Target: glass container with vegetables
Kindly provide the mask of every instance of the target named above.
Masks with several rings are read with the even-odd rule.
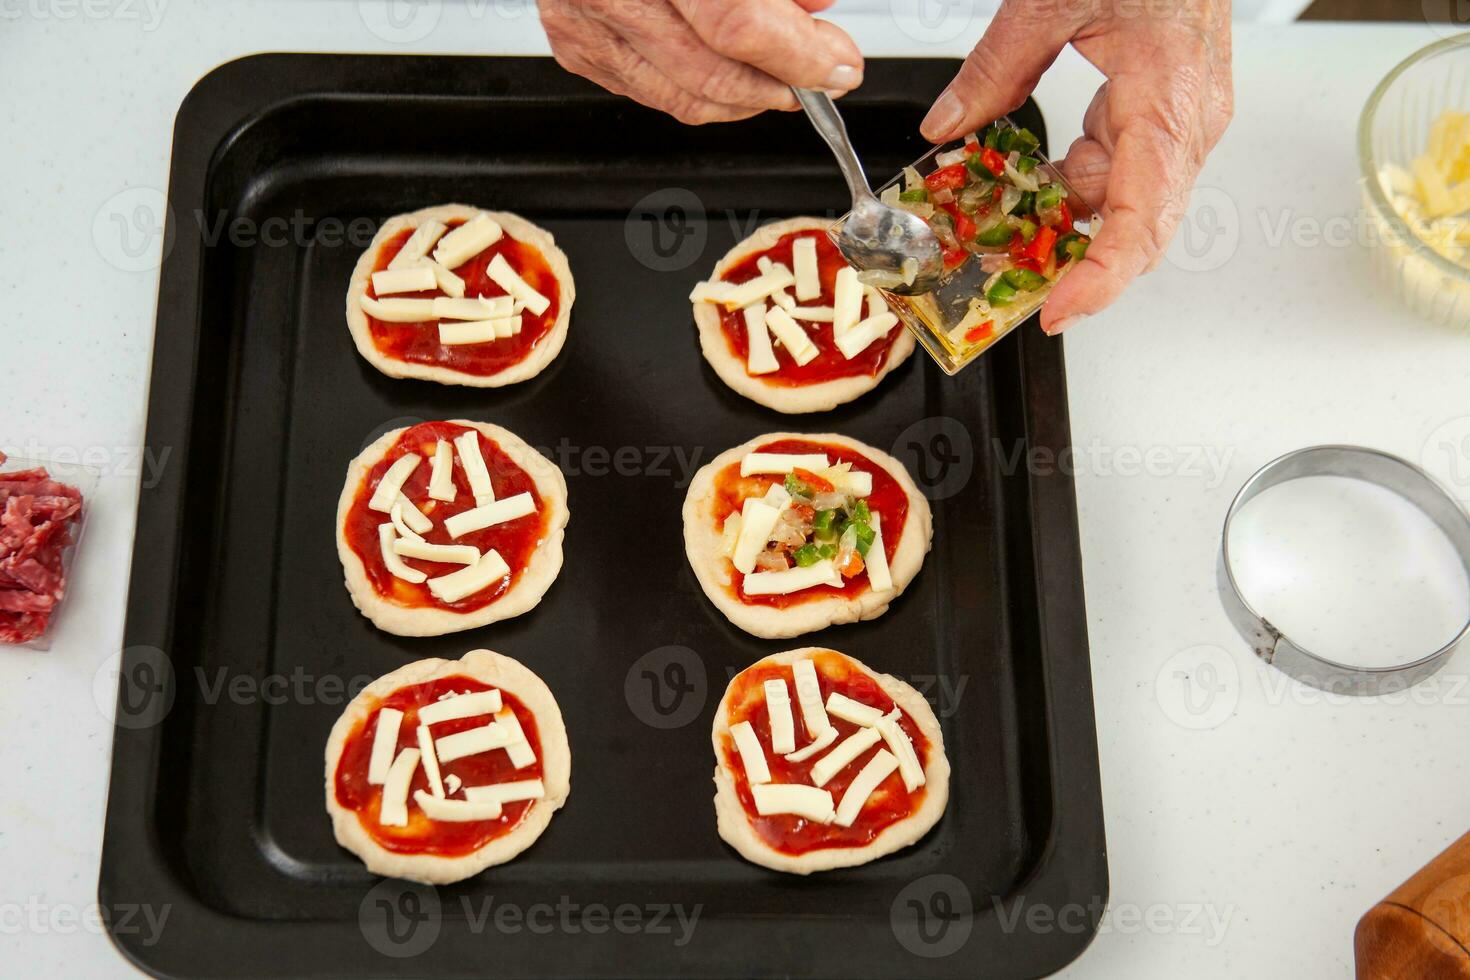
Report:
[[[859,278],[881,290],[889,304],[946,372],[954,374],[1042,306],[1053,284],[1084,255],[1099,220],[1096,212],[1082,200],[1038,149],[1038,137],[1003,117],[978,134],[934,149],[879,189],[880,200],[911,211],[928,221],[944,251],[945,274],[934,291],[905,297],[889,290],[899,282],[860,271]]]

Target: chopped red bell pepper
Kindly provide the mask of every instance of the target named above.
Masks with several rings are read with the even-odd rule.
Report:
[[[994,326],[994,320],[988,320],[983,323],[968,330],[965,335],[966,342],[970,343],[974,343],[988,336],[992,333]]]
[[[955,190],[963,187],[966,182],[966,170],[964,164],[955,164],[935,171],[925,177],[924,181],[928,189],[932,192],[948,189]]]
[[[971,139],[964,144],[964,151],[967,156],[980,153],[981,148],[978,141]]]
[[[1041,226],[1029,244],[1025,247],[1025,255],[1039,263],[1043,261],[1048,254],[1052,252],[1057,239],[1057,233],[1054,228],[1047,226]]]
[[[998,176],[1004,172],[1005,166],[1005,157],[995,150],[987,147],[981,150],[981,161],[984,166],[994,174]]]
[[[1067,233],[1072,231],[1074,226],[1072,213],[1064,197],[1058,205],[1061,216],[1061,220],[1058,227],[1060,228],[1062,233]]]
[[[941,246],[942,260],[946,271],[953,270],[962,264],[968,256],[968,251],[962,247],[956,247],[952,248]]]
[[[951,216],[954,224],[954,233],[960,243],[968,243],[974,239],[977,231],[975,222],[954,203],[949,203],[938,205]]]

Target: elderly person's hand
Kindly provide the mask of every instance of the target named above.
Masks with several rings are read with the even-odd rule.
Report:
[[[937,99],[921,128],[930,141],[940,142],[966,134],[1020,105],[1064,46],[1069,42],[1107,77],[1086,111],[1082,137],[1073,143],[1060,167],[1081,195],[1101,211],[1104,221],[1085,258],[1054,287],[1043,311],[1043,328],[1055,334],[1112,303],[1132,279],[1158,264],[1186,208],[1191,189],[1206,156],[1221,137],[1233,112],[1229,0],[1004,0],[996,17],[950,86]]]
[[[796,110],[797,104],[788,86],[825,89],[836,95],[857,87],[862,82],[862,56],[846,32],[811,15],[830,6],[833,0],[539,0],[538,9],[556,60],[566,69],[584,76],[610,90],[694,124],[742,119],[768,109]]]

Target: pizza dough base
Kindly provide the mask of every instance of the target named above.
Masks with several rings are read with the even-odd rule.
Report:
[[[916,812],[884,829],[872,843],[861,847],[821,848],[798,855],[787,854],[772,847],[755,832],[737,794],[734,775],[726,765],[723,742],[729,731],[729,698],[740,675],[733,678],[717,708],[712,733],[716,762],[714,776],[718,835],[748,861],[778,871],[802,875],[864,864],[916,843],[939,821],[947,805],[950,767],[945,754],[941,729],[929,704],[916,689],[894,676],[876,673],[860,661],[844,654],[846,659],[872,677],[881,688],[911,718],[928,741],[929,749],[925,764],[925,796]],[[829,648],[809,647],[785,652],[762,659],[746,670],[763,665],[788,665],[817,653],[833,652]]]
[[[371,873],[433,885],[453,883],[470,877],[494,865],[505,863],[524,851],[545,831],[555,811],[564,805],[568,796],[571,761],[565,728],[558,705],[546,684],[524,665],[502,654],[482,649],[469,652],[459,660],[432,658],[410,663],[373,681],[351,701],[331,730],[325,753],[326,801],[338,844],[359,856]],[[359,721],[366,718],[378,701],[404,687],[462,674],[512,694],[536,716],[545,798],[535,801],[516,828],[470,854],[454,857],[425,854],[405,854],[387,850],[364,830],[356,812],[338,804],[335,794],[335,772],[347,739]]]
[[[707,596],[732,624],[759,638],[789,638],[839,624],[872,619],[882,615],[918,573],[932,542],[932,518],[929,505],[901,463],[871,446],[838,434],[806,434],[780,432],[763,435],[724,452],[695,473],[683,507],[685,547],[690,564]],[[723,530],[713,515],[717,473],[761,445],[788,438],[844,446],[861,453],[876,466],[881,466],[898,482],[909,498],[909,514],[890,566],[894,589],[878,594],[870,588],[854,597],[838,596],[807,600],[782,609],[767,605],[743,603],[732,591],[732,567],[722,548]]]
[[[451,203],[392,217],[384,224],[355,266],[346,297],[346,315],[348,326],[359,353],[380,372],[393,378],[412,378],[473,387],[497,387],[527,380],[542,372],[560,352],[566,340],[575,287],[568,261],[550,233],[514,213],[482,209]],[[415,228],[431,219],[447,224],[452,220],[468,220],[483,212],[499,223],[507,236],[538,248],[559,285],[558,316],[549,330],[521,361],[491,375],[478,375],[442,366],[405,361],[385,355],[374,343],[367,317],[359,304],[365,294],[383,244],[406,228]]]
[[[344,571],[346,587],[355,606],[379,629],[401,636],[435,636],[475,628],[517,616],[535,607],[553,583],[562,565],[562,543],[569,516],[565,478],[556,466],[507,429],[488,423],[457,419],[450,423],[475,428],[499,445],[532,477],[543,506],[550,510],[545,541],[533,551],[529,562],[505,594],[486,606],[464,613],[436,607],[405,607],[383,597],[369,580],[363,562],[346,541],[345,520],[370,469],[379,462],[408,426],[390,431],[363,450],[350,464],[338,508],[336,522],[337,549]]]
[[[744,397],[782,413],[795,414],[826,411],[857,398],[876,387],[885,376],[913,353],[916,344],[912,335],[901,323],[877,376],[857,375],[796,387],[772,383],[747,373],[746,363],[733,355],[721,326],[719,308],[708,302],[694,302],[693,309],[703,355],[725,384]],[[711,278],[718,279],[728,269],[751,254],[772,247],[783,235],[804,230],[826,231],[833,221],[812,217],[797,217],[765,225],[733,248],[715,265]]]

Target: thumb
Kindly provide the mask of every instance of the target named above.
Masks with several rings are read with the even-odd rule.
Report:
[[[1029,4],[1010,0],[1003,2],[994,19],[953,80],[935,102],[920,127],[923,137],[938,144],[972,131],[1019,106],[1033,90],[1040,77],[1067,42],[1070,31],[1055,17],[1040,16],[1056,8],[1049,4]]]

